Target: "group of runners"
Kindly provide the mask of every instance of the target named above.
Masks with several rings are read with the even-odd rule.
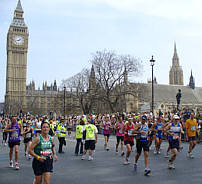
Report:
[[[33,156],[32,167],[35,175],[34,184],[42,183],[42,177],[45,183],[50,183],[50,174],[53,169],[53,160],[57,161],[58,159],[55,146],[55,136],[58,136],[59,145],[58,152],[59,154],[64,153],[62,149],[64,144],[66,145],[65,137],[71,136],[72,127],[75,127],[75,135],[76,143],[74,152],[76,156],[81,155],[81,160],[85,160],[87,151],[89,155],[88,160],[92,161],[98,139],[98,133],[101,129],[101,132],[104,136],[104,150],[109,151],[111,146],[109,143],[110,136],[114,131],[116,135],[116,140],[115,150],[118,155],[119,151],[119,146],[121,151],[120,155],[124,158],[124,165],[130,164],[130,156],[134,146],[136,143],[136,154],[134,160],[134,171],[137,171],[138,167],[138,160],[143,150],[145,165],[144,175],[148,175],[152,172],[149,166],[149,152],[154,139],[154,154],[160,154],[162,140],[168,141],[168,147],[166,151],[165,157],[169,157],[168,166],[169,169],[175,169],[174,162],[178,153],[182,149],[181,140],[183,135],[189,143],[189,148],[187,154],[188,158],[194,158],[192,152],[197,143],[197,136],[199,136],[199,130],[200,126],[195,118],[193,111],[185,121],[180,115],[174,114],[171,116],[164,116],[160,114],[157,117],[153,117],[147,114],[110,115],[106,114],[102,116],[94,116],[96,115],[87,116],[71,117],[66,120],[63,118],[56,120],[49,119],[46,117],[41,118],[25,117],[20,119],[16,117],[8,118],[1,120],[3,132],[3,140],[2,142],[5,146],[7,142],[7,133],[8,135],[8,145],[10,149],[9,154],[9,165],[12,169],[14,167],[13,160],[13,153],[15,153],[15,168],[19,170],[19,153],[20,137],[24,137],[25,151],[25,155],[26,159],[31,159]],[[126,152],[124,152],[124,144],[126,148]],[[168,153],[171,150],[170,158]]]

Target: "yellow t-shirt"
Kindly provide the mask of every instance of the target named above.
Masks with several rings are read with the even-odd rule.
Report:
[[[196,119],[190,120],[192,119],[187,119],[185,125],[185,126],[187,130],[187,135],[190,137],[196,136],[197,126],[197,120]]]

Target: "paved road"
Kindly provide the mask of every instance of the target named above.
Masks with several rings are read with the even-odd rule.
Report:
[[[54,173],[52,174],[51,181],[52,184],[93,184],[97,183],[108,184],[129,184],[133,183],[166,184],[198,184],[202,183],[202,145],[198,144],[194,152],[195,158],[191,159],[186,158],[188,143],[183,143],[184,149],[178,156],[176,162],[176,170],[167,170],[167,159],[163,157],[163,155],[167,146],[167,143],[163,143],[161,155],[154,155],[152,151],[150,153],[150,167],[152,170],[151,176],[147,177],[143,176],[144,166],[144,161],[142,155],[139,161],[138,170],[136,173],[133,171],[132,164],[127,166],[123,165],[123,157],[115,154],[115,137],[111,136],[110,139],[110,151],[106,152],[103,148],[103,137],[99,135],[99,139],[93,161],[88,161],[86,160],[82,161],[80,156],[74,156],[74,152],[75,140],[67,138],[67,146],[64,150],[66,154],[58,155],[59,161],[54,164]],[[31,184],[33,180],[33,171],[31,167],[31,160],[26,160],[24,157],[24,145],[21,143],[20,150],[20,163],[21,169],[17,171],[8,167],[8,147],[0,145],[0,184]],[[131,161],[133,164],[133,159],[135,154],[135,150],[131,156]],[[57,140],[55,144],[58,144]]]

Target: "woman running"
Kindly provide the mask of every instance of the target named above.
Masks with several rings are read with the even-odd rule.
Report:
[[[27,151],[29,146],[30,146],[32,139],[32,138],[34,134],[33,130],[30,125],[32,123],[28,122],[27,123],[26,127],[24,127],[24,137],[25,151],[25,157],[27,157]],[[31,155],[29,155],[28,158],[31,159]]]
[[[43,179],[45,184],[49,184],[50,182],[50,173],[52,172],[53,168],[53,156],[55,161],[57,161],[58,160],[55,149],[55,145],[54,140],[49,134],[50,127],[49,126],[48,122],[42,122],[41,127],[41,134],[33,140],[32,144],[30,145],[29,154],[33,156],[34,158],[32,163],[32,167],[34,171],[35,176],[33,184],[41,184],[42,182],[42,177]]]
[[[116,153],[118,153],[118,148],[120,141],[121,143],[121,156],[125,155],[124,154],[124,147],[123,149],[124,143],[124,134],[123,130],[124,126],[125,125],[121,116],[120,116],[118,121],[115,125],[116,131],[116,136],[117,140],[116,147]]]
[[[110,118],[107,114],[107,117],[105,119],[105,121],[104,121],[102,126],[103,128],[104,137],[105,141],[104,147],[108,152],[109,150],[109,142],[110,132],[110,128],[112,128],[111,121],[110,122]]]

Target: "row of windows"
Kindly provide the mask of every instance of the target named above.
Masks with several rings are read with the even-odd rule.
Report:
[[[16,32],[24,32],[25,33],[26,32],[25,29],[13,28],[13,31]]]

